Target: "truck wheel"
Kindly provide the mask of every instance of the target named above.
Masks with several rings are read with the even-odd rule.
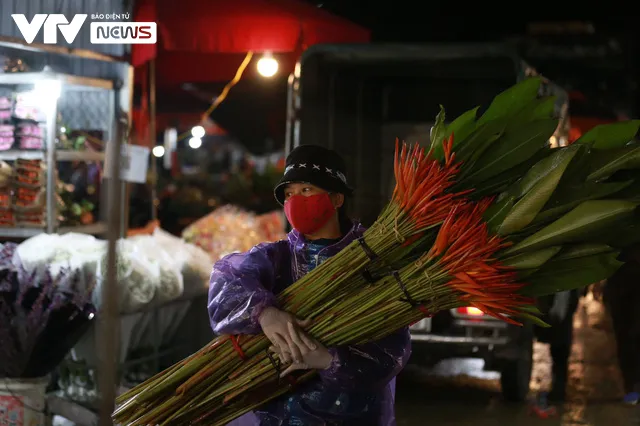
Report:
[[[511,402],[521,402],[525,400],[529,392],[529,387],[532,373],[533,359],[533,337],[526,342],[522,342],[521,353],[516,359],[502,360],[501,377],[501,388],[504,399]]]

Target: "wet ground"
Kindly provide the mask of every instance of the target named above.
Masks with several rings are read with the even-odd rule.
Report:
[[[532,415],[527,404],[509,404],[501,400],[499,382],[499,374],[482,370],[483,360],[447,360],[430,369],[416,366],[409,366],[399,378],[396,404],[397,426],[429,426],[433,425],[472,426],[633,426],[640,425],[640,406],[630,407],[621,404],[622,386],[616,363],[615,344],[609,321],[602,305],[588,296],[581,304],[574,318],[575,336],[570,363],[570,378],[566,403],[558,407],[557,416],[547,419],[541,419]],[[538,391],[550,389],[550,358],[547,345],[536,343],[534,359],[535,363],[531,384],[532,396]]]

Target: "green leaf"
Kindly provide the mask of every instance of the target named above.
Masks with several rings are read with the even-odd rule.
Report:
[[[507,235],[521,230],[531,223],[550,198],[555,190],[565,170],[577,152],[578,149],[574,147],[559,148],[555,153],[536,164],[530,170],[524,177],[521,187],[525,194],[515,205],[506,217],[498,230],[498,235]]]
[[[516,270],[518,279],[521,282],[526,282],[526,278],[538,271],[539,268],[532,268],[534,269],[530,269]]]
[[[632,140],[638,132],[640,125],[640,120],[632,120],[623,122],[601,125],[595,127],[578,139],[575,143],[582,144],[591,144],[595,148],[605,149],[618,148],[624,146]]]
[[[464,141],[476,127],[476,118],[479,107],[477,107],[464,113],[457,118],[446,127],[446,134],[449,135],[454,134],[454,147]]]
[[[538,119],[553,118],[555,112],[555,108],[557,101],[557,96],[549,96],[538,99],[534,104],[536,106],[533,112],[532,117],[533,120]]]
[[[530,321],[535,325],[544,328],[549,328],[552,326],[544,322],[540,317],[524,312],[517,314],[518,317],[526,319]],[[539,314],[542,315],[542,313]]]
[[[496,202],[494,202],[487,210],[484,215],[484,219],[487,224],[490,233],[495,234],[497,230],[500,226],[509,212],[512,208],[514,203],[514,197],[508,197]]]
[[[512,177],[507,175],[496,177],[500,179],[493,179],[489,181],[485,182],[480,186],[473,192],[468,195],[469,199],[476,201],[483,198],[504,192],[509,186],[513,181]],[[454,191],[458,188],[469,188],[469,185],[466,185],[466,182],[460,182],[462,185],[454,187]]]
[[[523,107],[516,115],[509,119],[510,125],[516,125],[518,126],[533,121],[553,118],[554,116],[556,99],[555,95],[554,96],[546,97],[535,99]]]
[[[452,190],[457,191],[461,190],[474,189],[474,191],[467,196],[471,199],[477,200],[487,196],[491,196],[500,194],[498,202],[509,195],[505,191],[508,189],[536,163],[551,154],[552,150],[547,147],[544,147],[528,160],[510,169],[505,171],[498,175],[479,184],[474,184],[461,180],[454,186]]]
[[[538,250],[524,253],[506,258],[500,261],[502,265],[518,270],[522,270],[539,268],[557,254],[562,248],[562,246],[553,246]]]
[[[616,193],[616,198],[625,199],[632,201],[640,201],[640,178],[624,182],[614,182],[603,184],[604,185],[613,185],[617,183],[622,184],[626,184],[623,188]]]
[[[609,229],[597,234],[590,238],[591,241],[600,243],[607,244],[617,249],[623,249],[634,245],[640,243],[640,220],[637,216],[633,216],[617,223],[613,229]]]
[[[532,166],[520,180],[509,189],[508,193],[518,199],[530,191],[537,184],[543,179],[560,167],[565,171],[580,150],[581,146],[572,145],[568,147],[552,149],[550,155],[542,159]],[[564,176],[563,172],[560,176]]]
[[[463,170],[463,173],[470,169],[475,160],[481,156],[489,147],[493,143],[501,137],[506,127],[506,122],[502,121],[493,121],[488,123],[478,126],[460,146],[456,151],[456,156],[458,161],[467,162],[466,166]]]
[[[554,258],[554,261],[559,260],[563,260],[591,256],[605,253],[609,253],[615,251],[612,247],[606,244],[590,243],[581,244],[568,246],[564,247],[562,251],[559,255]]]
[[[478,121],[479,125],[514,114],[526,105],[537,98],[541,83],[541,79],[537,77],[526,79],[511,87],[495,97],[493,101],[482,116]]]
[[[525,305],[518,308],[519,311],[535,315],[542,315],[542,313],[538,307],[534,305]]]
[[[547,224],[531,224],[527,227],[516,233],[508,235],[508,240],[514,244],[516,244],[522,241],[527,238],[543,229]]]
[[[446,128],[445,121],[446,116],[444,107],[440,104],[440,110],[436,117],[434,126],[431,129],[430,136],[431,146],[431,150],[438,146],[442,146],[443,139],[447,136],[445,133]]]
[[[636,169],[640,168],[640,145],[637,145],[609,151],[594,151],[593,155],[596,163],[587,177],[587,181],[595,181],[604,179],[609,177],[619,170],[632,169]]]
[[[564,188],[559,188],[550,200],[545,209],[536,216],[534,223],[543,223],[548,222],[571,210],[584,201],[600,199],[616,194],[620,191],[629,186],[634,181],[627,181],[625,182],[614,182],[608,183],[586,182],[579,186],[572,186]],[[616,198],[625,199],[629,198],[618,194]]]
[[[545,146],[557,127],[557,120],[553,119],[540,120],[525,124],[517,128],[508,128],[502,136],[495,144],[490,151],[484,153],[477,163],[473,165],[473,172],[464,179],[474,182],[482,182],[527,160]]]
[[[506,254],[515,254],[561,244],[584,241],[589,233],[603,231],[612,227],[623,218],[632,216],[638,204],[624,200],[593,200],[584,202],[552,223],[505,251]]]
[[[593,159],[590,147],[587,145],[572,144],[571,146],[576,148],[579,150],[569,165],[559,185],[559,189],[574,184],[579,186],[583,184],[592,167]]]
[[[476,128],[476,117],[479,106],[464,113],[455,119],[454,121],[447,125],[444,133],[446,137],[450,136],[452,133],[454,136],[453,149],[456,150]],[[437,144],[434,148],[434,157],[441,160],[444,159],[444,152],[442,144]]]
[[[522,295],[537,297],[548,295],[562,291],[575,289],[589,285],[610,277],[624,263],[617,260],[619,252],[603,253],[584,257],[551,261],[535,273],[528,277],[528,283],[521,291]]]

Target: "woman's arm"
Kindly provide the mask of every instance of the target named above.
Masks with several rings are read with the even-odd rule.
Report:
[[[329,387],[341,390],[372,389],[381,389],[404,368],[411,354],[411,347],[410,336],[408,328],[404,328],[383,339],[363,345],[345,346],[330,348],[329,352],[333,355],[333,361],[327,370],[319,370],[319,374],[323,382]]]
[[[288,248],[285,241],[274,243],[264,243],[256,246],[246,253],[228,255],[215,264],[211,275],[208,302],[208,311],[212,329],[217,334],[257,334],[261,332],[261,328],[258,319],[264,308],[276,305],[276,298],[272,291],[275,284],[277,274],[275,265],[281,265]]]

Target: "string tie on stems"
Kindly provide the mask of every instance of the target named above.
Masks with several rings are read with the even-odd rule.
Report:
[[[428,283],[431,296],[431,301],[433,302],[435,298],[434,285],[433,281],[430,276],[427,270],[426,269],[422,271],[424,275],[427,280],[427,284]]]
[[[401,243],[405,243],[405,239],[403,235],[399,232],[398,227],[398,217],[396,214],[394,221],[394,225],[393,230],[395,234],[396,238],[397,241]]]
[[[393,276],[405,297],[404,301],[408,303],[413,307],[417,309],[421,312],[426,316],[431,316],[431,313],[424,307],[422,303],[416,302],[410,295],[403,281],[402,280],[398,271],[392,271],[391,274]]]
[[[230,335],[229,338],[235,351],[241,359],[241,360],[245,361],[247,358],[239,343],[238,338],[238,336],[232,335]]]

